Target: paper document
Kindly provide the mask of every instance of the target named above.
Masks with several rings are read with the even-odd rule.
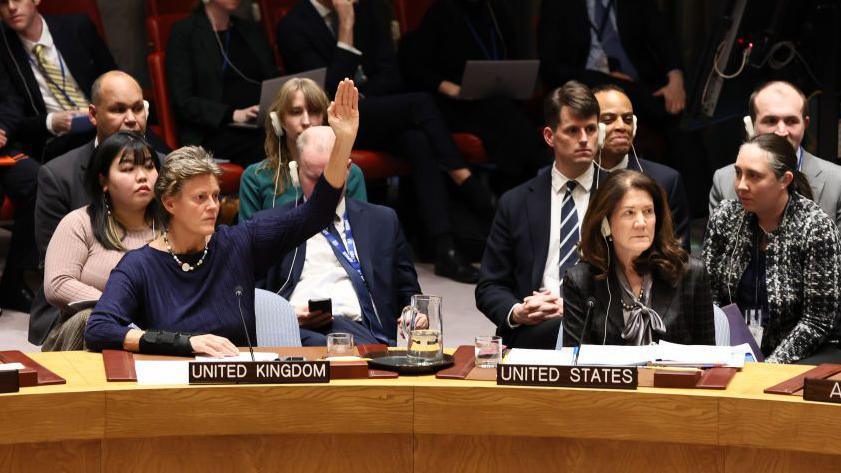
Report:
[[[644,365],[656,359],[656,345],[640,346],[600,345],[585,345],[581,347],[578,360],[578,365],[632,366],[633,365]]]
[[[194,361],[201,362],[229,362],[252,361],[250,352],[240,352],[239,356],[226,357],[222,358],[217,358],[206,356],[196,356]],[[279,357],[277,353],[263,352],[258,352],[254,351],[254,361],[271,361],[278,360]]]
[[[657,358],[654,363],[670,366],[679,365],[683,366],[716,365],[739,368],[744,367],[745,353],[753,353],[747,343],[735,347],[727,346],[685,345],[672,343],[660,340],[658,347]]]
[[[4,364],[0,364],[0,371],[7,371],[22,370],[25,368],[23,364],[19,363],[8,363]]]
[[[137,383],[141,385],[180,384],[188,384],[189,374],[187,361],[149,361],[137,360],[135,363],[135,369],[137,377]]]
[[[570,347],[565,347],[559,350],[529,349],[523,349],[517,348],[511,349],[503,361],[503,363],[509,364],[530,365],[573,365],[574,348]]]

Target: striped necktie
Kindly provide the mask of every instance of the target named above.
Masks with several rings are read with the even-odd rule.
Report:
[[[563,279],[567,270],[578,262],[579,258],[577,251],[577,245],[580,239],[578,218],[573,195],[573,191],[578,183],[573,180],[569,180],[566,185],[567,189],[563,199],[561,211],[560,239],[559,252],[560,256],[559,263],[559,279],[563,288]]]
[[[88,107],[88,103],[81,91],[73,85],[66,82],[64,73],[50,60],[46,56],[45,46],[41,44],[37,44],[33,47],[32,52],[36,59],[39,68],[46,79],[47,86],[63,110],[70,110],[84,108]]]

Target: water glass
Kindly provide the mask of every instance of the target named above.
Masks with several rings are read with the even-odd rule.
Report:
[[[496,368],[501,361],[502,353],[502,340],[500,336],[476,336],[474,342],[475,365],[479,368]]]
[[[327,344],[327,357],[354,356],[354,346],[353,335],[349,333],[331,333],[326,336]]]

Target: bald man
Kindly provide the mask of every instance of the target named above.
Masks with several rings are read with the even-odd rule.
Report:
[[[41,167],[38,176],[38,185],[35,209],[35,238],[39,259],[42,265],[48,244],[57,225],[66,214],[90,203],[83,184],[84,172],[96,145],[101,141],[119,131],[133,131],[142,135],[146,133],[147,115],[141,87],[133,77],[121,71],[109,71],[95,80],[91,88],[91,102],[87,109],[89,118],[95,127],[95,139],[56,158]],[[36,295],[30,317],[29,341],[37,346],[41,344],[58,317],[58,311],[47,304],[41,287]],[[159,152],[158,156],[162,163],[164,156]]]
[[[753,92],[749,100],[749,119],[755,134],[772,133],[785,137],[797,152],[799,170],[806,175],[812,189],[815,201],[837,224],[841,226],[841,166],[816,157],[802,149],[802,141],[809,123],[809,117],[806,113],[806,98],[803,92],[790,83],[782,81],[774,81],[762,85]],[[710,214],[723,199],[736,199],[734,165],[730,164],[716,171],[709,197],[709,206]]]
[[[344,197],[338,204],[333,224],[285,256],[281,263],[270,270],[265,288],[279,293],[290,301],[296,310],[303,344],[307,346],[322,346],[326,344],[326,334],[338,332],[353,333],[356,343],[375,343],[396,344],[397,320],[403,307],[409,304],[411,296],[421,292],[409,247],[393,209]],[[308,128],[298,137],[297,146],[300,153],[299,174],[301,198],[309,197],[329,158],[334,139],[332,130],[325,126]],[[308,300],[331,298],[332,313],[309,312]],[[272,211],[289,212],[298,203],[292,203]]]

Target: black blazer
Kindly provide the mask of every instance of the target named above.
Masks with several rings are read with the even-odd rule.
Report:
[[[507,192],[501,198],[486,244],[481,264],[479,281],[475,291],[476,307],[498,327],[497,333],[504,334],[510,331],[506,319],[511,308],[540,287],[548,253],[551,211],[551,166],[541,170],[537,176]],[[604,180],[607,176],[597,169],[594,173],[594,179]],[[595,187],[591,187],[590,199],[595,195]]]
[[[18,135],[19,140],[32,146],[30,150],[31,156],[42,157],[45,143],[48,139],[67,142],[68,146],[52,145],[50,157],[62,154],[73,147],[68,147],[73,142],[78,147],[78,140],[71,140],[69,135],[56,138],[46,129],[46,117],[47,113],[43,97],[31,68],[28,55],[16,33],[3,24],[3,35],[6,42],[0,49],[0,56],[10,76],[15,90],[20,99],[24,115]],[[118,68],[110,52],[87,15],[83,14],[72,14],[59,16],[43,15],[55,44],[60,53],[67,68],[89,101],[93,83],[101,74]]]
[[[360,0],[355,6],[354,47],[362,52],[360,56],[337,46],[337,40],[310,1],[304,0],[298,2],[278,24],[276,34],[278,46],[286,72],[293,73],[325,67],[327,71],[325,89],[331,97],[335,92],[339,81],[345,78],[354,78],[357,68],[361,65],[368,79],[365,83],[356,85],[362,93],[371,96],[380,96],[402,92],[404,88],[398,69],[391,37],[390,21],[384,14],[383,9],[377,7],[376,2],[369,0]]]
[[[543,1],[538,28],[538,54],[541,61],[541,76],[546,88],[553,89],[572,79],[579,80],[592,85],[608,82],[606,74],[584,69],[590,48],[590,23],[585,0],[567,0],[563,1]],[[666,21],[655,0],[616,0],[615,10],[618,30],[623,47],[639,74],[639,81],[654,88],[659,88],[667,82],[666,72],[681,68],[674,35],[669,31]]]
[[[613,273],[609,275],[609,292],[606,282],[594,279],[598,270],[589,263],[581,262],[566,272],[564,280],[564,346],[578,346],[586,315],[588,298],[593,298],[595,303],[590,316],[589,328],[583,339],[586,344],[625,345],[625,340],[620,336],[625,324],[621,304],[621,287]],[[715,333],[713,307],[708,277],[702,262],[689,258],[687,271],[676,287],[657,277],[654,278],[651,297],[651,307],[662,317],[667,330],[665,335],[661,337],[654,331],[653,342],[662,339],[673,343],[715,345]],[[607,320],[606,339],[605,324]]]
[[[0,129],[5,130],[8,141],[12,141],[22,118],[23,114],[20,98],[13,87],[7,69],[1,60],[0,63]]]
[[[499,0],[490,0],[502,39],[495,31],[485,4],[480,7],[467,5],[463,0],[439,0],[431,5],[417,30],[406,34],[402,41],[399,53],[401,67],[407,82],[426,91],[436,92],[440,83],[445,80],[460,84],[462,79],[465,65],[467,60],[489,60],[468,26],[468,21],[483,41],[484,46],[490,54],[492,47],[490,33],[494,32],[497,49],[497,59],[521,59],[521,55],[510,12],[505,3]]]
[[[656,181],[665,191],[673,220],[675,236],[679,239],[684,249],[690,252],[690,211],[688,197],[680,174],[672,168],[661,164],[643,159],[639,159],[639,163],[642,167],[638,166],[636,160],[629,156],[628,169],[641,171]]]
[[[380,331],[376,323],[370,324],[377,338],[391,345],[396,343],[397,320],[403,307],[409,304],[411,296],[421,293],[416,271],[412,261],[411,251],[394,210],[387,207],[345,198],[348,218],[356,244],[361,266],[384,329]],[[298,246],[297,253],[291,252],[284,256],[282,262],[270,269],[263,288],[276,292],[283,288],[279,295],[289,299],[300,278],[306,257],[306,242]],[[294,202],[283,206],[287,209],[293,208]],[[284,286],[288,276],[289,282]]]
[[[203,9],[199,9],[186,18],[174,24],[166,52],[166,74],[172,103],[179,120],[179,137],[181,145],[198,145],[209,135],[231,121],[234,108],[222,102],[224,81],[222,70],[223,61],[215,34]],[[276,77],[278,72],[270,47],[261,26],[256,23],[231,16],[231,26],[243,37],[258,61],[261,76],[251,78],[260,81]]]

